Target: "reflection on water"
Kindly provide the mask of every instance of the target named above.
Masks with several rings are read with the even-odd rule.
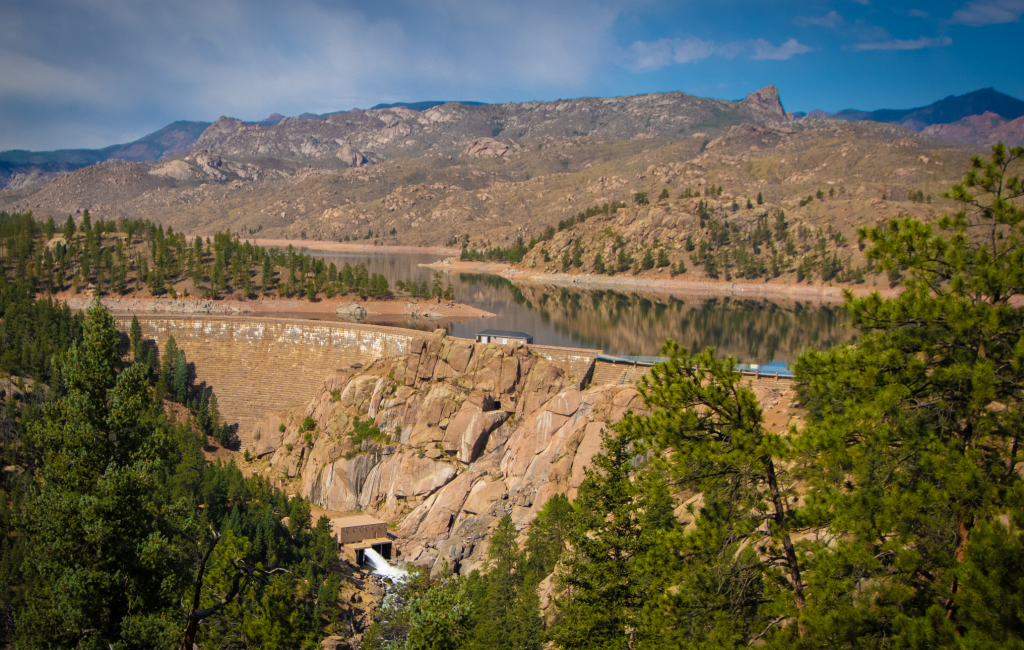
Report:
[[[483,329],[493,328],[529,332],[538,344],[593,348],[620,355],[657,355],[661,344],[669,337],[696,350],[711,345],[743,362],[793,361],[806,348],[823,348],[854,339],[842,306],[795,302],[729,298],[703,299],[618,291],[587,290],[514,284],[503,277],[481,274],[444,273],[446,283],[452,281],[456,300],[496,314],[493,318],[454,322],[391,316],[371,322],[430,330],[442,327],[455,336],[471,337]],[[371,273],[383,273],[394,287],[396,280],[430,281],[435,271],[417,265],[438,261],[438,256],[419,254],[316,254],[339,265],[364,263]]]

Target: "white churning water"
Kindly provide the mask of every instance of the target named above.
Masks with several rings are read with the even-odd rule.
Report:
[[[373,566],[375,573],[392,579],[398,581],[404,580],[408,575],[407,571],[391,566],[381,555],[371,548],[364,549],[364,556]]]

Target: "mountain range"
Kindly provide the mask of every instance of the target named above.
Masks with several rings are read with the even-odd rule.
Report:
[[[870,111],[849,108],[831,114],[820,110],[791,113],[792,118],[798,120],[806,117],[896,124],[942,139],[985,146],[1001,141],[1011,144],[1024,144],[1024,102],[989,87],[959,96],[950,96],[926,106],[906,109],[882,109]],[[132,142],[95,149],[71,149],[39,152],[16,150],[0,151],[0,187],[18,188],[42,183],[54,174],[70,171],[111,159],[151,162],[176,156],[194,147],[212,123],[200,121],[176,121],[161,129]],[[477,108],[484,112],[502,112],[500,106],[470,101],[423,101],[379,104],[369,110],[404,109],[421,113],[446,104]],[[353,110],[320,115],[308,113],[289,118],[277,113],[257,122],[230,121],[234,124],[273,127],[287,120],[337,120],[346,115],[356,116],[367,111]],[[505,131],[501,117],[491,117],[491,137]]]
[[[806,117],[798,121],[786,114],[777,89],[770,85],[740,100],[709,99],[675,92],[630,96],[482,105],[449,102],[419,111],[400,106],[248,122],[223,116],[205,128],[186,151],[148,161],[108,160],[73,171],[43,174],[32,184],[17,176],[0,194],[0,211],[32,211],[37,219],[57,218],[89,209],[96,219],[146,218],[183,232],[208,234],[230,228],[233,233],[398,245],[451,245],[468,237],[473,247],[505,246],[537,237],[566,218],[605,204],[634,203],[637,193],[645,193],[664,210],[694,216],[701,210],[697,196],[709,196],[704,208],[726,214],[738,209],[740,223],[783,209],[801,233],[840,229],[848,240],[856,239],[854,228],[874,219],[941,208],[926,204],[959,178],[979,147],[946,141],[899,125]],[[647,218],[636,216],[628,247],[640,251],[649,246],[682,246],[686,237],[703,238],[701,219],[686,217],[670,230],[642,225]],[[594,248],[609,235],[589,222],[573,234]],[[538,248],[537,270],[554,264]],[[810,195],[836,197],[834,202],[807,199]]]
[[[1001,141],[1014,145],[1024,144],[1024,101],[999,92],[991,87],[958,96],[950,96],[926,106],[906,109],[882,109],[871,111],[846,109],[833,113],[817,110],[806,113],[793,113],[796,120],[805,117],[839,119],[849,121],[872,121],[899,125],[943,139],[985,146]]]

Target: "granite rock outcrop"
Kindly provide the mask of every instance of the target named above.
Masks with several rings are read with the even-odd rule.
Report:
[[[581,379],[567,366],[541,357],[522,344],[478,344],[448,337],[440,330],[410,343],[410,354],[374,362],[369,367],[332,373],[314,398],[300,411],[272,414],[259,424],[261,453],[271,454],[270,473],[293,481],[293,489],[322,508],[335,511],[362,511],[397,523],[398,549],[407,560],[439,570],[444,564],[469,571],[483,562],[489,537],[500,518],[507,514],[523,529],[555,493],[574,497],[601,442],[605,424],[619,420],[628,409],[643,409],[634,386],[599,386],[583,388]],[[370,420],[380,433],[371,437],[352,435]],[[310,417],[316,426],[305,432],[301,423]]]

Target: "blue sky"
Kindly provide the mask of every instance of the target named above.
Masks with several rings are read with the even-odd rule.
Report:
[[[690,1],[544,0],[505,1],[423,0],[365,2],[229,0],[35,0],[31,2],[0,1],[0,149],[94,147],[129,141],[178,119],[213,120],[222,114],[255,121],[275,112],[290,115],[368,107],[380,102],[455,99],[501,102],[631,94],[673,90],[734,100],[770,83],[779,87],[786,110],[905,108],[988,86],[1024,99],[1024,78],[1019,67],[1024,0],[887,1],[877,0],[716,0]]]

